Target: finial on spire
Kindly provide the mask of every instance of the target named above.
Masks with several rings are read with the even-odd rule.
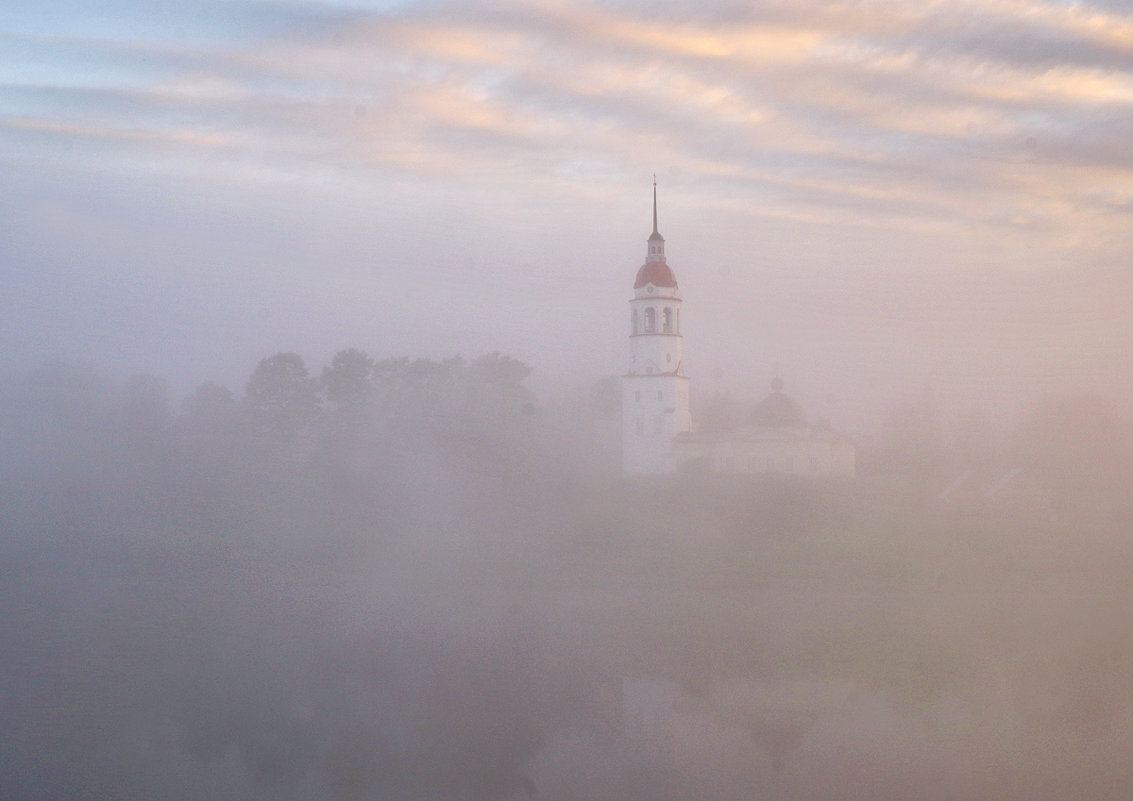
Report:
[[[657,208],[657,185],[656,172],[653,175],[653,229],[652,234],[658,234]]]

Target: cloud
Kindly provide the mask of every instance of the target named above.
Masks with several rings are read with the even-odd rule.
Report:
[[[265,238],[317,219],[339,219],[355,239],[334,248],[359,250],[385,269],[379,287],[427,307],[441,278],[468,283],[479,307],[506,293],[518,338],[525,338],[527,303],[546,289],[553,273],[590,245],[585,280],[612,281],[604,271],[621,256],[600,254],[626,210],[628,191],[659,171],[672,217],[689,231],[678,266],[745,261],[783,270],[822,259],[839,264],[839,279],[871,287],[904,270],[942,281],[957,260],[970,270],[996,265],[1040,272],[1119,263],[1133,246],[1133,168],[1127,154],[1133,126],[1133,15],[1121,5],[1033,0],[724,2],[486,2],[451,0],[423,3],[237,3],[200,6],[216,26],[189,21],[185,8],[137,1],[82,11],[56,27],[26,13],[0,22],[0,168],[106,179],[108,186],[173,186],[194,204],[238,207]],[[312,270],[332,245],[318,242],[303,253],[265,246],[273,272]],[[221,254],[205,270],[255,270],[256,258]],[[567,247],[545,247],[548,230],[587,230]],[[359,303],[357,331],[374,323]],[[480,332],[487,349],[509,347]],[[353,263],[335,250],[334,270]],[[915,310],[930,300],[906,299]]]
[[[670,21],[661,14],[575,2],[491,6],[456,4],[372,15],[353,14],[261,44],[229,46],[195,54],[191,66],[183,53],[159,52],[166,73],[144,87],[122,87],[135,93],[132,125],[166,125],[165,112],[208,125],[254,131],[283,156],[335,157],[388,167],[427,168],[430,156],[443,165],[536,168],[552,169],[567,142],[580,158],[608,158],[612,152],[642,152],[648,161],[659,151],[680,164],[725,162],[741,173],[757,164],[781,164],[781,178],[797,170],[834,170],[845,161],[932,164],[942,155],[962,161],[964,152],[997,156],[1003,147],[1070,126],[1089,127],[1099,109],[1123,113],[1133,101],[1133,78],[1124,70],[1103,65],[1130,61],[1130,18],[1045,4],[989,0],[922,8],[890,3],[772,5],[768,11],[721,19],[718,10]],[[154,52],[118,53],[120,70],[152,72]],[[1062,58],[1034,58],[1036,47]],[[60,103],[51,111],[57,118],[69,115]]]
[[[582,169],[587,181],[624,182],[625,176],[678,165],[690,186],[703,185],[703,204],[748,203],[753,192],[770,200],[758,213],[786,218],[907,226],[974,225],[1049,231],[1099,225],[1104,239],[1128,220],[1130,167],[1125,153],[1133,117],[1133,16],[1091,6],[1022,0],[979,0],[923,5],[884,1],[773,3],[742,10],[721,3],[696,10],[568,2],[489,4],[451,2],[369,11],[315,6],[242,5],[225,17],[233,35],[205,49],[171,41],[10,33],[37,66],[21,80],[8,80],[0,127],[20,139],[9,160],[35,159],[35,134],[47,148],[68,140],[66,154],[79,169],[88,152],[129,163],[194,173],[193,160],[207,160],[220,180],[270,180],[270,174],[385,173],[460,181],[525,180],[548,184]],[[274,16],[273,34],[248,42],[237,23]],[[84,75],[73,66],[93,59],[100,69]],[[131,149],[106,152],[111,142],[127,142]]]

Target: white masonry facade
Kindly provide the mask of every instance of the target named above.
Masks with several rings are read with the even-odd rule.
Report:
[[[657,195],[655,182],[653,192],[653,230],[648,240],[646,261],[637,272],[633,297],[630,301],[630,362],[628,371],[623,378],[623,470],[628,475],[672,472],[677,466],[671,445],[675,436],[692,428],[689,400],[689,379],[684,375],[682,361],[681,300],[675,275],[666,260],[665,241],[657,230]]]

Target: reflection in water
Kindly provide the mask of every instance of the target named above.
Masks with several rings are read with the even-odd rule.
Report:
[[[960,506],[881,475],[842,485],[675,476],[642,482],[614,481],[592,465],[570,426],[557,429],[529,410],[521,366],[497,357],[471,362],[388,362],[382,404],[344,379],[341,403],[315,410],[305,394],[290,408],[264,397],[243,407],[222,391],[201,391],[179,419],[162,413],[153,382],[132,383],[131,419],[95,375],[54,366],[10,381],[0,413],[5,449],[0,465],[0,675],[3,679],[0,797],[336,799],[402,798],[414,801],[737,799],[1089,799],[1124,801],[1132,781],[1127,756],[1133,736],[1133,568],[1125,490],[1064,495],[1059,514],[979,503]],[[293,358],[274,361],[260,388],[308,384]],[[364,358],[342,358],[340,370],[371,369]]]

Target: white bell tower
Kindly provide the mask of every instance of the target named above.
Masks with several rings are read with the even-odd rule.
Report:
[[[663,238],[657,230],[657,192],[654,178],[653,193],[653,230],[648,240],[647,259],[638,271],[634,285],[634,296],[630,301],[630,368],[623,378],[623,469],[626,474],[639,474],[669,472],[676,468],[671,448],[672,440],[678,433],[691,431],[691,417],[689,409],[689,379],[683,374],[680,317],[681,301],[675,276],[666,261]]]

